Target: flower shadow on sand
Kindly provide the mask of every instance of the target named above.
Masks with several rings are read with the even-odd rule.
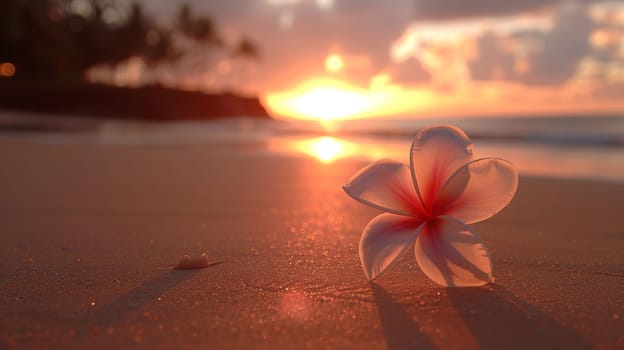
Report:
[[[498,286],[489,286],[485,288],[447,288],[448,297],[480,349],[590,349],[591,347],[583,338],[570,329],[565,327],[510,292]],[[406,309],[381,286],[371,283],[372,289],[387,347],[391,350],[406,349],[434,349],[438,348],[429,336],[420,330],[420,326]]]
[[[479,345],[480,349],[587,349],[592,348],[583,338],[572,330],[558,323],[553,319],[500,286],[492,285],[485,288],[448,288],[448,296]]]
[[[419,330],[419,326],[414,320],[411,315],[406,312],[400,304],[396,302],[392,296],[382,287],[374,283],[371,284],[376,305],[379,313],[383,334],[386,340],[386,345],[389,350],[407,349],[437,349],[429,337],[429,336]]]

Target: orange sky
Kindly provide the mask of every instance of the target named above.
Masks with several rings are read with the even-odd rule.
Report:
[[[510,116],[544,114],[563,114],[576,115],[609,114],[624,111],[624,100],[616,99],[599,99],[592,97],[592,93],[597,87],[585,82],[570,83],[567,87],[527,87],[517,83],[500,81],[478,82],[469,82],[454,88],[452,92],[438,90],[425,85],[417,86],[409,86],[394,84],[388,74],[380,74],[373,77],[368,87],[360,87],[332,77],[329,73],[335,73],[334,68],[328,69],[328,74],[308,80],[288,90],[277,92],[268,92],[264,97],[264,103],[276,117],[304,119],[316,119],[325,121],[374,117],[451,117],[460,115],[465,116]],[[333,53],[328,58],[338,57]]]
[[[306,81],[288,90],[277,92],[268,92],[264,97],[264,104],[278,117],[305,119],[317,119],[323,121],[372,117],[450,117],[459,115],[470,116],[510,116],[544,114],[566,114],[575,115],[608,114],[624,111],[624,99],[605,99],[595,98],[592,94],[599,86],[586,81],[571,82],[564,86],[554,87],[550,86],[534,87],[506,81],[470,82],[454,87],[452,91],[441,91],[426,85],[410,86],[395,84],[389,74],[380,74],[373,77],[368,87],[360,87],[331,76],[344,68],[346,64],[338,54],[329,54],[325,62],[326,74]]]
[[[604,1],[593,2],[545,0],[473,0],[470,6],[459,6],[455,0],[233,0],[225,2],[190,0],[193,10],[213,15],[225,37],[249,36],[261,47],[261,59],[256,62],[237,60],[219,53],[198,51],[202,68],[198,69],[197,62],[175,67],[161,67],[148,73],[167,84],[197,89],[239,89],[260,95],[268,109],[277,116],[325,120],[388,116],[418,117],[478,115],[569,114],[624,113],[624,6],[622,2]],[[171,2],[163,0],[144,1],[145,7],[165,19],[173,9]],[[148,70],[137,61],[121,69],[120,77],[143,80]]]

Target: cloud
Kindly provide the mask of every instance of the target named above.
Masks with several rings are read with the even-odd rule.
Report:
[[[389,66],[386,70],[391,77],[392,82],[396,84],[407,85],[413,85],[415,84],[420,85],[428,83],[432,78],[430,73],[424,66],[420,60],[415,58],[411,58],[406,61]]]
[[[603,80],[615,80],[622,79],[624,74],[619,67],[624,66],[624,24],[614,25],[591,17],[587,6],[568,6],[559,9],[555,14],[552,28],[546,31],[524,30],[509,34],[487,32],[477,37],[475,41],[478,53],[477,58],[469,62],[472,79],[485,81],[490,80],[500,80],[513,81],[527,85],[561,86],[579,79]]]
[[[530,74],[525,75],[523,82],[531,84],[561,84],[573,77],[582,58],[590,53],[591,47],[589,41],[589,37],[595,26],[584,7],[576,6],[571,8],[564,8],[559,14],[552,30],[548,32],[541,38],[542,48],[535,56],[529,58],[531,66]]]
[[[413,0],[413,13],[414,19],[421,20],[447,20],[464,19],[474,17],[500,16],[532,11],[541,10],[560,3],[560,0],[532,0],[516,1],[494,0],[472,0],[468,1],[462,0]]]
[[[476,51],[478,52],[477,56],[474,60],[469,60],[469,69],[471,74],[471,78],[475,80],[512,80],[516,78],[520,69],[513,67],[519,67],[516,63],[517,59],[512,52],[508,49],[504,43],[504,38],[493,32],[489,31],[484,33],[475,40]]]
[[[579,66],[583,59],[601,54],[590,42],[591,36],[598,26],[588,13],[586,6],[576,5],[566,5],[557,8],[548,15],[534,16],[533,20],[528,21],[526,16],[516,16],[487,21],[458,21],[446,24],[446,28],[455,26],[454,30],[444,30],[445,26],[440,24],[412,27],[407,37],[401,39],[403,46],[397,50],[398,61],[410,57],[414,57],[422,61],[432,78],[432,83],[436,84],[443,80],[457,84],[463,83],[467,80],[488,81],[512,81],[527,85],[547,85],[554,86],[564,84],[577,75]],[[617,50],[612,47],[608,47],[611,56]]]

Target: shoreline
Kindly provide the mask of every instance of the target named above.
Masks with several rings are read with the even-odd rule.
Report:
[[[412,139],[405,137],[372,137],[365,134],[357,136],[343,135],[338,131],[310,129],[305,133],[301,133],[301,125],[295,121],[283,121],[271,119],[240,117],[209,121],[158,122],[128,121],[67,117],[51,118],[37,114],[29,114],[0,110],[0,139],[29,140],[36,143],[57,144],[98,144],[102,146],[121,147],[203,148],[243,149],[254,151],[259,155],[270,153],[280,156],[309,156],[327,163],[346,158],[372,161],[382,158],[394,159],[407,163],[407,151]],[[475,157],[496,157],[506,159],[515,165],[521,174],[564,178],[597,179],[608,181],[624,181],[624,163],[620,161],[624,155],[624,147],[587,144],[573,145],[554,143],[508,141],[488,139],[475,139]]]
[[[45,82],[21,82],[17,83],[1,82],[0,87],[0,106],[4,108],[40,114],[52,119],[58,116],[73,116],[77,118],[131,120],[139,120],[156,122],[173,121],[213,120],[244,115],[255,118],[272,119],[257,96],[249,96],[227,91],[209,93],[171,88],[160,85],[149,85],[138,87],[122,87],[93,83],[68,83],[43,81]]]

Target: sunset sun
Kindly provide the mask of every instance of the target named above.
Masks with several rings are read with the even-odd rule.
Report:
[[[382,111],[390,108],[391,102],[396,96],[396,91],[386,90],[372,90],[360,88],[342,81],[326,78],[322,78],[309,81],[293,89],[283,92],[267,94],[266,102],[271,110],[280,115],[303,119],[316,119],[322,121],[328,121],[346,119],[355,119],[378,114]]]

